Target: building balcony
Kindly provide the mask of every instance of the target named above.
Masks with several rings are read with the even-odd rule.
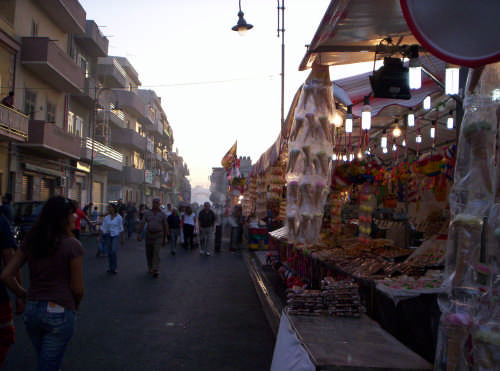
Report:
[[[95,78],[91,77],[86,77],[84,80],[84,85],[83,94],[73,95],[72,98],[76,99],[78,102],[92,110],[94,106],[94,100],[97,87],[97,82]]]
[[[106,122],[106,120],[111,124],[113,124],[116,128],[123,129],[127,129],[127,124],[125,114],[124,112],[118,109],[97,109],[97,118],[98,122]]]
[[[131,129],[124,129],[122,130],[113,130],[112,133],[111,140],[113,144],[120,145],[137,151],[143,153],[146,148],[146,139],[138,134],[135,130]]]
[[[130,166],[125,166],[122,171],[112,171],[108,172],[108,182],[115,184],[134,184],[138,185],[140,184],[144,184],[144,170],[135,168]]]
[[[21,142],[27,142],[29,123],[29,117],[15,110],[5,106],[0,105],[0,137],[9,140],[13,140]]]
[[[123,155],[119,152],[110,147],[103,144],[88,137],[82,138],[81,145],[81,158],[89,161],[93,161],[93,167],[97,166],[117,170],[122,170],[123,166]],[[92,160],[92,150],[95,153]]]
[[[81,138],[67,132],[54,124],[38,120],[29,120],[28,141],[25,146],[39,152],[42,156],[58,157],[62,156],[80,160],[80,142]]]
[[[147,108],[146,104],[138,94],[132,91],[120,90],[114,90],[114,96],[116,96],[119,106],[124,108],[125,111],[129,112],[132,116],[136,117],[138,121],[148,129],[152,129],[153,123],[147,114]]]
[[[97,71],[98,78],[103,82],[106,87],[119,89],[127,87],[127,83],[126,74],[122,67],[115,58],[111,57],[106,57],[102,58],[98,58]]]
[[[95,57],[104,57],[108,55],[108,51],[109,43],[108,39],[100,32],[99,28],[96,23],[92,20],[87,20],[85,27],[85,34],[76,34],[75,37],[76,40],[79,44],[90,56]]]
[[[83,94],[84,82],[84,74],[80,67],[73,61],[73,59],[57,46],[55,42],[46,37],[23,37],[21,49],[21,62],[25,68],[36,74],[43,80],[53,87],[60,91],[72,94],[79,95]]]
[[[39,5],[52,20],[55,23],[63,30],[68,33],[77,34],[85,32],[86,18],[86,13],[84,9],[77,0],[35,0],[33,1]]]
[[[162,135],[163,135],[163,123],[161,121],[154,123],[154,131],[159,134]]]

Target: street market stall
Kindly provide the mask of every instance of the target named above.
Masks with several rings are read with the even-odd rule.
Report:
[[[394,336],[440,369],[465,369],[466,365],[494,370],[498,365],[496,302],[496,276],[497,268],[495,191],[496,187],[496,134],[499,78],[497,69],[487,67],[478,88],[471,88],[464,105],[458,93],[443,91],[447,64],[425,50],[410,30],[402,13],[417,9],[416,1],[332,1],[301,65],[301,69],[312,68],[312,74],[304,85],[291,128],[288,146],[286,228],[271,233],[271,247],[279,254],[279,262],[272,261],[289,288],[287,303],[288,322],[291,316],[309,316],[364,317],[364,311]],[[371,73],[326,83],[324,66],[373,60],[384,58],[384,67]],[[417,61],[425,75],[413,90],[401,80]],[[325,293],[325,280],[347,292],[353,285],[359,289],[359,300],[353,292],[346,299],[340,292],[330,295]],[[301,333],[309,331],[289,324],[312,360],[314,352],[306,346],[314,340],[301,338]],[[320,157],[323,152],[333,157],[332,173],[322,165]],[[465,119],[461,126],[464,107]]]

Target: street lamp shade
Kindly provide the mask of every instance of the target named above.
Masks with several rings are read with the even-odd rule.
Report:
[[[244,18],[244,13],[240,10],[238,13],[238,21],[236,25],[232,27],[232,31],[236,31],[241,35],[239,36],[244,36],[248,30],[252,29],[254,25],[248,24]]]

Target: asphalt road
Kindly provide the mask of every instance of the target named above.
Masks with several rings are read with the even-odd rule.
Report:
[[[166,247],[162,250],[161,275],[156,279],[147,274],[143,244],[133,240],[128,241],[118,252],[118,275],[106,274],[106,257],[95,258],[96,245],[95,239],[84,236],[82,241],[86,249],[84,268],[86,294],[79,311],[76,331],[67,349],[62,368],[65,370],[269,370],[275,340],[267,323],[241,254],[231,254],[224,247],[221,253],[210,256],[200,256],[197,250],[189,251],[181,249],[172,257]],[[10,350],[3,370],[36,370],[35,353],[24,329],[21,316],[16,321],[16,343]]]

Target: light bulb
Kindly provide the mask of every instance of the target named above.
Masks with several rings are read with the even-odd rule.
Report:
[[[371,111],[370,106],[366,106],[363,108],[362,115],[362,129],[365,130],[370,130],[371,128]]]
[[[365,96],[364,99],[364,105],[362,111],[362,121],[361,125],[363,130],[370,130],[371,128],[371,108],[369,104],[369,96]]]
[[[421,134],[417,134],[416,139],[416,143],[422,143],[422,138]]]
[[[396,125],[392,132],[392,135],[397,138],[401,136],[402,132],[398,125],[396,123]]]
[[[384,154],[388,153],[388,152],[387,148],[383,148],[382,151]]]
[[[401,145],[404,147],[406,147],[406,141],[404,138]]]
[[[395,144],[393,144],[392,149],[394,151],[398,150],[397,149],[397,145]]]
[[[345,155],[343,155],[343,161],[347,161],[347,156]]]
[[[381,147],[383,148],[387,148],[387,138],[385,135],[381,137]]]
[[[428,96],[424,98],[423,103],[423,108],[426,110],[430,110],[431,108],[431,98],[432,97]]]
[[[411,62],[410,60],[409,75],[409,88],[412,89],[420,89],[421,87],[421,66],[411,66]]]
[[[353,153],[352,153],[350,154],[349,155],[349,161],[352,162],[353,161],[355,157]]]
[[[342,118],[337,112],[334,117],[334,126],[336,127],[340,127],[342,124]]]
[[[363,155],[361,151],[359,151],[357,155],[358,159],[362,159],[363,157]]]
[[[332,156],[332,160],[336,161],[337,159],[337,154],[334,153]]]
[[[414,127],[415,125],[415,116],[413,112],[410,112],[407,117],[408,125],[408,127]]]
[[[455,95],[459,93],[459,66],[450,65],[446,67],[445,76],[445,93],[448,95]]]
[[[348,133],[352,133],[353,129],[353,119],[352,114],[347,114],[345,120],[345,132]]]
[[[434,126],[430,128],[430,138],[435,138],[435,130],[436,130]]]
[[[447,128],[451,130],[452,129],[454,128],[454,119],[451,111],[447,119]]]

